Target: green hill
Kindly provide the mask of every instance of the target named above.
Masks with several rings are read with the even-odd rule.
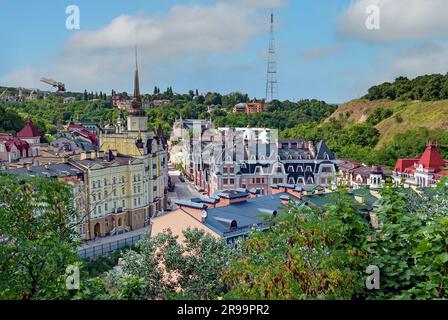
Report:
[[[437,129],[448,129],[448,100],[420,102],[422,101],[411,101],[407,102],[403,101],[379,100],[370,101],[365,99],[358,99],[346,103],[340,106],[325,122],[329,122],[332,119],[339,119],[342,117],[347,119],[344,125],[348,126],[355,123],[369,123],[369,117],[380,110],[390,110],[392,114],[374,125],[379,130],[380,134],[379,140],[375,148],[377,149],[385,145],[393,139],[397,134],[402,133],[422,127],[432,130]]]

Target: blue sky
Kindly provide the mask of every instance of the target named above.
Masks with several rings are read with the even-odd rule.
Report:
[[[247,92],[251,97],[264,98],[266,75],[266,55],[269,37],[268,31],[269,13],[272,6],[276,15],[276,26],[279,98],[294,100],[305,98],[315,98],[338,103],[362,96],[370,85],[392,80],[399,75],[412,77],[427,73],[446,73],[448,68],[448,23],[445,18],[448,11],[444,0],[197,0],[140,0],[136,1],[102,0],[96,1],[74,0],[69,1],[55,0],[30,1],[16,0],[0,0],[0,40],[3,45],[0,51],[0,84],[46,89],[38,78],[45,76],[64,82],[69,90],[118,91],[132,91],[133,46],[138,44],[142,91],[150,93],[155,85],[162,87],[172,86],[176,92],[183,92],[197,88],[200,92],[213,91],[224,93],[235,91]],[[66,15],[65,10],[68,5],[77,5],[80,10],[80,30],[67,30],[65,26]],[[368,30],[364,24],[369,15],[365,9],[374,4],[380,9],[380,30]]]

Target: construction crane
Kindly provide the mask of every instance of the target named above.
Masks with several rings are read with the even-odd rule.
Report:
[[[3,95],[4,97],[4,95],[8,90],[9,89],[5,89],[0,95],[0,99]]]
[[[65,92],[65,85],[63,83],[55,81],[55,80],[45,78],[41,78],[40,81],[50,85],[57,89],[57,93],[61,92]]]

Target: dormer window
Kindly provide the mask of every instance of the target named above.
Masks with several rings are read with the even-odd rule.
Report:
[[[326,160],[330,160],[329,157],[328,153],[325,152],[323,156],[324,159]]]

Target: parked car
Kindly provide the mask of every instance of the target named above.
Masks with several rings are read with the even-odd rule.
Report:
[[[179,176],[179,180],[184,183],[185,182],[185,178],[183,176]]]

